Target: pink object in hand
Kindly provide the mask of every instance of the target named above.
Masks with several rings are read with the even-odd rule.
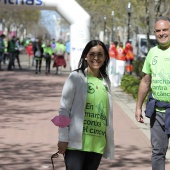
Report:
[[[58,115],[60,116],[56,116],[51,120],[54,124],[54,125],[58,126],[62,128],[66,127],[70,124],[71,120],[67,117],[63,115]]]

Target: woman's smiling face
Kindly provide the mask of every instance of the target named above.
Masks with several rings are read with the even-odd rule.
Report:
[[[106,58],[105,56],[104,49],[103,50],[102,46],[98,45],[93,47],[92,47],[88,53],[85,59],[87,60],[88,66],[91,70],[95,71],[99,71],[100,67],[103,65]]]

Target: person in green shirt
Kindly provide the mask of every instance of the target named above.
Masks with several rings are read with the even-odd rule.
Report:
[[[51,61],[53,53],[53,49],[52,49],[50,41],[47,41],[46,46],[42,49],[44,49],[44,56],[46,63],[46,73],[47,75],[50,74]]]
[[[12,71],[14,68],[15,54],[15,50],[16,52],[15,48],[16,38],[14,35],[8,42],[8,50],[7,48],[8,52],[9,61],[8,66],[8,71]]]
[[[5,46],[4,40],[5,36],[6,35],[2,34],[0,36],[0,71],[4,70],[1,68],[1,63],[3,59],[4,54]]]
[[[55,55],[53,67],[56,67],[56,74],[60,74],[61,70],[60,68],[62,65],[65,69],[66,65],[66,63],[64,55],[65,55],[66,48],[61,39],[56,43],[56,47],[55,54],[57,55]]]
[[[152,148],[152,170],[165,170],[165,163],[167,148],[168,150],[170,131],[169,132],[170,124],[170,19],[164,16],[160,16],[156,21],[155,26],[155,30],[154,30],[156,38],[158,45],[150,49],[150,50],[147,56],[142,70],[144,74],[144,76],[141,81],[139,88],[138,95],[138,99],[136,105],[136,111],[135,116],[137,121],[144,124],[144,119],[142,115],[142,106],[149,90],[151,89],[152,95],[152,100],[149,94],[149,99],[146,108],[145,115],[150,117],[151,140]],[[151,108],[153,108],[153,113],[151,114]],[[157,108],[158,103],[162,103]],[[148,111],[148,103],[150,107]]]
[[[83,51],[79,62],[78,69],[71,72],[64,85],[62,93],[61,101],[61,105],[59,111],[59,116],[65,116],[71,120],[70,124],[59,128],[59,134],[58,151],[60,154],[64,154],[66,169],[69,170],[97,170],[99,166],[102,156],[111,160],[113,160],[114,156],[113,126],[113,113],[112,102],[111,85],[107,71],[109,60],[109,56],[108,51],[104,43],[98,40],[93,40],[88,42]]]

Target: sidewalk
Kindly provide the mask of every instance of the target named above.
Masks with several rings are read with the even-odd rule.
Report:
[[[40,170],[47,169],[52,170],[50,156],[57,151],[58,129],[50,121],[57,113],[63,85],[68,75],[68,67],[59,75],[55,75],[55,69],[52,70],[52,74],[48,76],[45,75],[44,66],[43,66],[41,74],[35,75],[33,67],[29,68],[28,65],[28,60],[26,56],[22,56],[21,60],[21,64],[24,69],[23,70],[5,71],[0,72],[0,94],[1,98],[0,117],[0,146],[1,150],[0,155],[0,170]],[[115,139],[115,158],[113,162],[103,159],[98,170],[151,170],[151,150],[149,138],[149,121],[147,118],[144,125],[135,121],[134,114],[135,102],[131,96],[125,93],[119,88],[113,88],[114,125]],[[62,156],[60,155],[55,162],[56,170],[65,170]],[[170,163],[167,163],[166,168],[170,170]]]

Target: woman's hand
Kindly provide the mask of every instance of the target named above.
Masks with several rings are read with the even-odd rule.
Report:
[[[60,142],[59,140],[58,145],[58,150],[59,154],[64,154],[67,148],[68,142]]]

